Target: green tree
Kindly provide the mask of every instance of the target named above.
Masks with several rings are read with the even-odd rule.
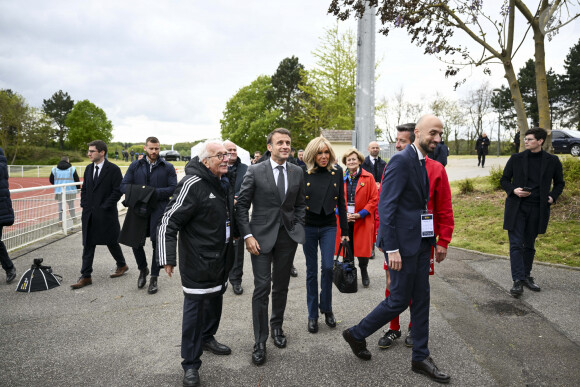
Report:
[[[227,103],[220,122],[221,126],[221,135],[223,139],[227,139],[235,143],[250,152],[253,152],[257,150],[264,151],[266,147],[266,142],[267,134],[278,126],[282,118],[282,112],[274,107],[274,103],[266,96],[272,92],[271,77],[262,75],[260,76],[249,85],[241,88]]]
[[[352,130],[354,126],[356,85],[356,39],[354,33],[348,29],[345,33],[339,33],[338,25],[332,28],[327,29],[325,35],[321,38],[320,46],[312,53],[316,60],[316,67],[308,71],[303,72],[302,82],[299,87],[305,94],[302,103],[304,113],[300,121],[307,132],[311,133],[313,137],[318,136],[321,129],[331,129]]]
[[[29,111],[29,107],[24,98],[20,94],[16,93],[9,89],[2,89],[0,92],[0,145],[5,149],[11,147],[12,159],[11,163],[14,163],[20,146],[24,143]]]
[[[112,138],[112,131],[113,127],[111,121],[107,119],[105,112],[100,108],[95,105],[88,100],[83,100],[75,104],[72,110],[67,117],[65,123],[69,129],[68,134],[68,140],[71,145],[77,149],[86,147],[86,144],[94,140],[99,139],[109,143]]]
[[[580,131],[580,39],[570,50],[564,62],[565,73],[559,79],[558,85],[559,84],[563,107],[562,112],[567,121],[564,126],[575,128]]]
[[[528,129],[526,112],[512,61],[528,33],[521,35],[521,42],[516,39],[516,9],[523,18],[518,18],[517,23],[526,23],[533,33],[536,82],[538,106],[539,125],[544,128],[551,129],[548,89],[545,62],[545,38],[557,33],[564,26],[580,16],[577,12],[579,3],[577,0],[541,0],[538,5],[532,5],[532,12],[524,0],[508,0],[491,7],[484,9],[482,0],[383,0],[379,6],[379,0],[332,0],[328,11],[344,21],[352,12],[361,17],[367,6],[378,7],[377,12],[383,27],[380,31],[387,36],[391,28],[405,28],[411,37],[411,42],[426,48],[424,53],[448,58],[446,76],[457,74],[461,67],[476,65],[483,68],[485,73],[490,73],[489,64],[500,62],[503,67],[517,115],[518,126],[521,133]],[[476,47],[470,47],[461,41],[453,42],[456,31],[462,31]],[[551,150],[551,134],[546,142]]]
[[[54,93],[51,98],[47,100],[43,100],[43,111],[54,120],[59,129],[57,135],[59,143],[60,149],[64,149],[64,143],[67,135],[68,129],[66,125],[66,120],[67,116],[73,108],[74,102],[67,93],[64,93],[60,90]]]

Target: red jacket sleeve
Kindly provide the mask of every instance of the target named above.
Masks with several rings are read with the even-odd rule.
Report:
[[[450,187],[447,174],[443,165],[436,161],[426,158],[426,167],[430,183],[430,198],[428,204],[428,209],[432,211],[434,215],[434,231],[438,239],[437,244],[446,248],[451,241],[454,227],[454,222]]]

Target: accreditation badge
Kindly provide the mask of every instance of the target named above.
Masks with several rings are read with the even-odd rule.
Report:
[[[230,220],[227,220],[226,223],[226,243],[229,242],[231,230],[231,224]]]
[[[423,238],[431,237],[435,237],[434,231],[433,214],[428,213],[424,213],[422,214],[421,215],[421,234]]]
[[[353,202],[348,202],[347,205],[347,213],[350,214],[354,214],[355,212],[355,203]]]

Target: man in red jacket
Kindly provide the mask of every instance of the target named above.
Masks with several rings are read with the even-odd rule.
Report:
[[[451,240],[454,227],[454,222],[450,188],[447,175],[444,167],[441,163],[426,157],[426,168],[430,185],[430,193],[428,205],[428,211],[434,215],[434,231],[437,238],[437,247],[432,249],[429,275],[434,275],[434,260],[441,262],[445,259],[447,252],[447,247]],[[414,128],[415,130],[415,122],[398,126],[397,127],[396,147],[397,151],[402,151],[409,144],[413,143],[415,139]],[[398,316],[390,322],[390,328],[383,337],[379,339],[378,346],[382,349],[388,348],[393,344],[394,340],[401,337],[401,333]],[[385,295],[386,297],[390,295],[390,277],[386,260],[384,266],[386,271],[387,283]],[[413,341],[411,333],[411,323],[410,321],[408,334],[405,340],[406,347],[413,347]],[[378,222],[378,213],[377,211],[376,221]]]

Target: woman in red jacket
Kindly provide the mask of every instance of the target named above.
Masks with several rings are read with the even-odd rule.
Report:
[[[355,148],[351,148],[345,152],[341,160],[346,166],[344,181],[345,186],[344,189],[347,206],[347,218],[349,229],[349,244],[355,256],[358,257],[361,274],[362,283],[364,287],[368,287],[370,283],[367,269],[373,243],[374,233],[374,219],[373,215],[377,206],[378,197],[376,184],[373,175],[364,170],[360,167],[364,160],[364,156]],[[340,233],[340,227],[337,231],[337,236],[335,250],[336,255],[341,241],[339,237]]]

